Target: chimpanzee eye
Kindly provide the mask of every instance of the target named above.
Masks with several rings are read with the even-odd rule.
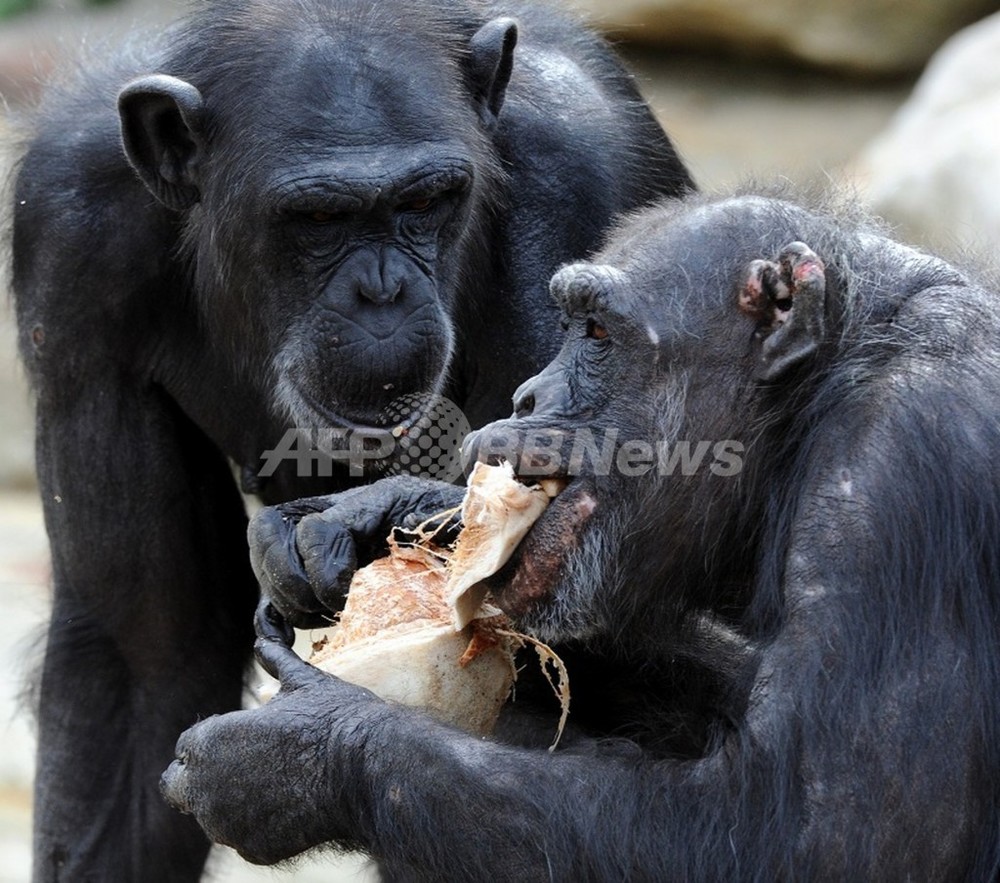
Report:
[[[606,328],[591,318],[587,320],[586,329],[586,337],[597,340],[604,340],[609,336]]]
[[[423,197],[414,199],[401,203],[398,207],[400,211],[418,213],[426,211],[434,205],[435,201],[432,197]]]
[[[310,210],[297,213],[300,218],[308,223],[320,225],[333,223],[344,218],[343,213],[323,210]]]

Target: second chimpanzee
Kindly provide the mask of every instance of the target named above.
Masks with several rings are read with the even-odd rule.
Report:
[[[292,653],[265,607],[258,652],[283,683],[270,705],[205,720],[183,736],[164,782],[170,800],[197,817],[212,836],[265,863],[328,840],[364,848],[397,880],[991,880],[1000,868],[1000,486],[1000,304],[996,292],[940,260],[893,242],[857,216],[770,198],[746,196],[664,205],[628,221],[595,259],[561,269],[551,284],[569,331],[557,359],[515,394],[516,416],[481,429],[470,447],[482,457],[505,455],[531,481],[545,470],[568,480],[494,584],[494,599],[523,627],[551,641],[579,641],[590,655],[587,668],[569,667],[576,732],[553,754],[544,749],[554,721],[532,748],[524,725],[491,741],[471,737],[309,667]],[[342,533],[327,549],[328,574],[352,566],[344,550],[385,536],[379,515],[420,510],[431,486],[390,480],[333,499],[331,509],[295,523],[265,512],[252,533],[271,550],[283,539],[286,574],[301,570],[293,541],[319,519]],[[713,619],[735,639],[702,649],[703,662],[745,642],[700,748],[680,747],[675,723],[691,708],[672,674],[690,645],[692,623]],[[519,692],[507,712],[530,723],[535,712]],[[278,574],[280,553],[257,553]]]
[[[52,550],[54,605],[39,688],[40,714],[35,813],[35,879],[179,881],[198,878],[209,844],[198,827],[163,804],[157,783],[179,733],[200,717],[239,707],[258,589],[247,561],[244,508],[232,471],[270,502],[347,486],[346,470],[323,484],[298,479],[294,461],[259,481],[263,453],[277,449],[287,429],[371,430],[399,397],[444,392],[477,425],[506,413],[512,390],[555,352],[560,329],[545,286],[555,266],[591,251],[613,214],[691,187],[688,175],[624,71],[602,42],[556,11],[532,5],[474,0],[214,0],[168,33],[96,61],[43,105],[17,174],[13,231],[13,276],[21,351],[37,396],[38,470]]]

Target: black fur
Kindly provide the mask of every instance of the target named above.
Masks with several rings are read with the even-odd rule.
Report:
[[[686,171],[607,46],[564,16],[543,7],[472,0],[370,3],[359,0],[218,1],[202,4],[168,33],[93,63],[42,105],[17,173],[13,227],[13,278],[22,354],[37,396],[38,468],[53,556],[55,602],[40,686],[40,744],[35,807],[35,879],[176,881],[197,879],[209,844],[197,826],[164,806],[156,786],[179,732],[202,716],[238,708],[258,590],[247,562],[244,508],[231,469],[270,503],[357,484],[344,470],[323,481],[297,477],[293,463],[260,480],[261,457],[293,426],[313,429],[340,423],[369,425],[396,395],[444,391],[476,426],[507,412],[513,388],[554,354],[559,328],[545,288],[555,266],[592,250],[614,214],[691,187]]]
[[[740,442],[741,469],[733,470],[725,448],[694,470],[634,475],[562,458],[551,471],[572,479],[534,527],[493,589],[496,601],[549,641],[568,641],[575,730],[552,755],[504,725],[495,741],[477,741],[310,669],[263,622],[259,653],[285,686],[270,706],[206,721],[184,735],[164,784],[172,801],[195,814],[211,835],[258,861],[274,861],[324,839],[364,848],[398,880],[988,880],[1000,869],[1000,655],[1000,421],[1000,311],[995,287],[895,241],[853,214],[754,195],[662,205],[627,220],[593,262],[564,268],[552,282],[569,330],[561,354],[515,396],[518,417],[490,424],[470,444],[481,458],[504,446],[520,474],[537,473],[541,458],[525,447],[530,434],[549,433],[560,457],[578,433],[618,431],[615,452],[628,440]],[[385,512],[412,490],[377,484],[343,505],[338,519],[364,501]],[[230,783],[243,777],[259,784],[253,796],[240,799]],[[543,596],[525,595],[540,573],[554,575]],[[509,714],[532,717],[533,709],[519,693]],[[694,740],[677,730],[676,721],[694,724]],[[696,684],[722,685],[707,698]],[[260,823],[286,812],[284,826]]]

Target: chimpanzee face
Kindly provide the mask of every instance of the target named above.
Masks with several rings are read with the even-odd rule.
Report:
[[[230,267],[226,291],[233,302],[252,294],[253,309],[245,319],[266,329],[280,403],[299,426],[375,425],[387,404],[407,392],[438,392],[454,344],[450,315],[485,153],[471,101],[424,59],[411,58],[412,79],[401,81],[387,69],[383,78],[371,62],[389,49],[369,44],[346,53],[342,44],[325,41],[294,60],[292,71],[279,72],[240,120],[219,130],[221,155],[239,157],[204,192],[199,248],[216,251],[205,263]],[[248,129],[265,134],[238,150]],[[256,255],[246,255],[248,226]],[[441,126],[442,118],[456,122],[451,131]]]
[[[171,76],[144,78],[125,89],[120,100],[126,149],[148,186],[171,208],[187,210],[187,241],[192,254],[202,319],[241,373],[269,392],[277,411],[300,427],[362,427],[378,425],[387,405],[405,394],[439,392],[453,349],[452,309],[467,263],[467,249],[481,234],[483,193],[493,190],[496,173],[489,132],[500,103],[513,45],[514,23],[499,19],[485,26],[462,51],[467,69],[395,26],[356,32],[349,27],[288,34],[282,64],[250,76],[219,79],[239,86],[202,95],[196,86]]]
[[[726,204],[642,215],[623,228],[594,262],[565,266],[552,280],[551,290],[563,312],[567,338],[555,361],[516,391],[514,418],[489,425],[469,441],[478,459],[510,459],[522,481],[554,476],[566,483],[492,587],[499,603],[526,626],[550,640],[619,629],[630,616],[642,616],[643,595],[636,586],[656,586],[681,605],[693,589],[689,583],[705,575],[705,561],[725,539],[711,534],[739,504],[742,467],[753,446],[759,412],[761,347],[790,314],[794,288],[789,269],[757,258],[768,253],[752,199]],[[796,257],[803,272],[822,271],[822,264],[812,258]],[[786,347],[782,372],[803,356],[797,347]],[[655,605],[658,615],[671,615],[671,604],[660,597]],[[756,292],[759,313],[747,308],[747,292]]]
[[[383,151],[376,162],[369,156],[361,164],[334,152],[325,162],[289,171],[266,192],[265,201],[272,207],[260,234],[273,257],[262,281],[270,287],[270,300],[280,291],[286,313],[282,338],[274,346],[279,396],[301,425],[312,425],[316,418],[373,424],[382,408],[400,395],[414,391],[437,392],[451,354],[453,333],[449,311],[462,232],[468,220],[475,165],[462,144],[424,144]]]

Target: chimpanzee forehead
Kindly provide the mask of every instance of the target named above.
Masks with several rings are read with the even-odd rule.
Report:
[[[304,45],[292,47],[279,59],[273,70],[253,87],[258,94],[247,112],[295,139],[344,146],[364,146],[382,143],[432,140],[444,130],[465,130],[475,123],[471,100],[461,92],[455,69],[448,60],[436,57],[418,42],[411,43],[398,35],[355,37],[349,34],[315,37]]]
[[[445,190],[452,187],[465,186],[475,173],[473,160],[464,145],[457,141],[444,139],[438,141],[359,147],[326,146],[322,150],[294,151],[283,154],[264,184],[276,204],[293,204],[305,197],[355,197],[363,202],[380,193],[387,196],[420,185],[426,190]]]

